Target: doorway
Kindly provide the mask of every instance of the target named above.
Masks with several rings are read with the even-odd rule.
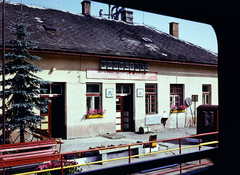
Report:
[[[40,128],[49,132],[52,138],[61,138],[65,139],[66,137],[66,127],[65,122],[66,124],[65,113],[65,83],[52,83],[54,84],[44,86],[47,90],[47,92],[41,94],[41,97],[44,97],[52,101],[48,103],[48,108],[47,112],[43,113],[41,110],[40,115],[45,117],[45,118],[42,122]]]
[[[133,131],[133,90],[133,85],[131,84],[117,84],[116,87],[116,132],[129,131]]]

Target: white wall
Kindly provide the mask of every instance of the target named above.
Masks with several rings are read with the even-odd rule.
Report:
[[[145,97],[137,97],[136,92],[138,88],[143,88],[145,91],[145,83],[157,83],[158,91],[158,113],[150,116],[161,116],[165,110],[169,116],[165,126],[162,124],[154,125],[150,125],[152,130],[161,130],[165,128],[172,128],[188,126],[191,124],[191,114],[188,108],[185,113],[170,114],[170,84],[183,84],[184,88],[184,99],[190,97],[194,94],[198,94],[198,101],[195,106],[198,106],[202,104],[202,84],[210,84],[212,88],[212,105],[218,105],[218,81],[217,68],[196,66],[182,65],[159,63],[153,63],[149,62],[149,68],[150,72],[157,72],[158,76],[158,81],[124,80],[98,79],[86,79],[86,69],[99,69],[99,58],[71,56],[61,56],[43,55],[44,59],[36,64],[45,71],[37,74],[45,80],[49,80],[53,82],[66,82],[66,106],[67,138],[87,137],[109,133],[114,133],[116,129],[116,84],[119,83],[133,84],[133,101],[134,105],[133,114],[133,118],[135,122],[135,131],[137,131],[141,125],[145,125],[145,117],[147,116],[145,113]],[[93,119],[86,119],[86,83],[90,82],[102,83],[102,107],[107,111],[103,118]],[[106,88],[114,88],[114,98],[106,98],[105,91]],[[53,65],[56,69],[56,71],[49,75],[49,71]]]

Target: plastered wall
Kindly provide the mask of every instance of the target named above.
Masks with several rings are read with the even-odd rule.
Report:
[[[152,131],[170,128],[177,128],[191,126],[192,120],[191,122],[192,116],[189,108],[188,107],[185,113],[170,113],[170,84],[183,84],[184,98],[190,97],[194,94],[198,94],[198,101],[195,106],[198,106],[202,104],[202,84],[210,84],[212,89],[211,100],[213,105],[218,105],[218,79],[217,68],[210,67],[192,66],[161,63],[149,63],[149,72],[157,72],[159,78],[155,81],[129,80],[95,79],[87,79],[86,72],[87,69],[99,69],[99,58],[48,54],[40,54],[38,55],[44,58],[40,61],[35,61],[34,64],[40,67],[43,71],[37,74],[42,78],[53,82],[60,82],[65,83],[65,109],[67,132],[67,138],[89,137],[109,133],[116,133],[116,84],[133,84],[133,111],[134,131],[138,131],[139,127],[146,124],[145,121],[145,95],[142,97],[137,97],[136,92],[139,87],[145,89],[145,83],[157,83],[158,107],[158,114],[152,114],[152,116],[161,116],[165,110],[168,116],[165,127],[163,123],[155,125],[149,125]],[[89,82],[102,83],[102,108],[107,111],[103,118],[93,119],[86,119],[86,83],[91,83]],[[114,95],[113,98],[106,98],[105,89],[107,88],[113,88]],[[57,69],[51,73],[50,72],[52,67]],[[192,110],[194,110],[194,105],[192,105]]]

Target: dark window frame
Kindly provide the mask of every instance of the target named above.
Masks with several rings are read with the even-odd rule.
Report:
[[[170,84],[170,105],[172,105],[178,107],[182,105],[184,105],[183,96],[183,84]]]
[[[145,113],[148,114],[157,114],[158,112],[158,105],[157,84],[153,83],[149,84],[151,83],[146,83],[145,86]]]
[[[202,87],[202,104],[205,105],[211,105],[211,96],[212,92],[211,94],[212,87],[211,89],[211,84],[203,84]],[[205,88],[207,87],[207,92]],[[207,97],[207,102],[206,100]]]

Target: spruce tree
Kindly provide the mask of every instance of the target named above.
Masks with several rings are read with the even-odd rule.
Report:
[[[6,111],[5,117],[6,119],[5,123],[6,127],[6,138],[10,139],[9,138],[12,132],[16,130],[20,130],[20,142],[24,142],[24,135],[26,131],[30,128],[35,128],[40,124],[43,117],[35,113],[34,109],[42,110],[43,112],[47,112],[48,99],[40,97],[40,93],[46,91],[46,89],[40,88],[44,85],[51,83],[40,78],[35,74],[43,70],[32,64],[33,61],[42,59],[40,56],[32,55],[27,51],[34,48],[35,42],[31,41],[28,41],[30,34],[27,30],[28,24],[24,23],[23,17],[25,13],[21,12],[13,31],[13,38],[8,42],[12,47],[9,53],[5,55],[6,62],[5,67],[5,72],[6,76],[5,83],[6,88],[5,93],[6,99],[6,103],[5,107]],[[1,121],[0,124],[0,128],[3,129],[3,125]],[[4,118],[1,115],[0,121]],[[1,90],[1,99],[3,93]],[[0,75],[2,75],[2,69]]]

